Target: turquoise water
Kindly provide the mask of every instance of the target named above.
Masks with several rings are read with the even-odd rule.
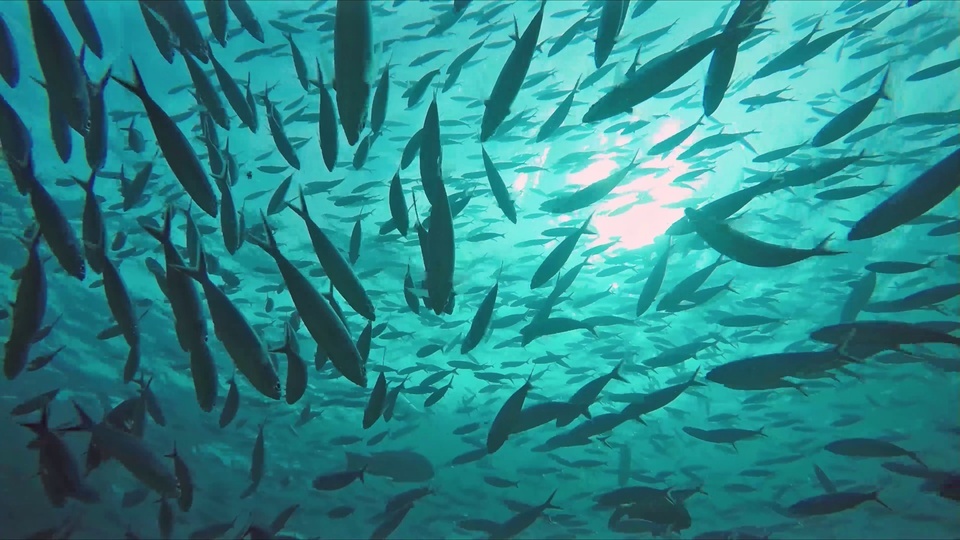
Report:
[[[717,109],[704,116],[704,94],[714,50],[633,108],[589,124],[582,118],[605,94],[634,75],[656,80],[682,59],[648,62],[722,32],[737,2],[625,2],[616,44],[598,72],[594,41],[613,9],[600,2],[548,1],[539,35],[525,36],[516,47],[539,43],[507,118],[482,145],[513,203],[494,198],[478,139],[488,99],[512,49],[513,19],[522,35],[540,8],[539,2],[471,2],[459,13],[452,2],[370,2],[373,50],[365,73],[356,26],[339,32],[354,58],[334,62],[337,2],[248,2],[263,31],[263,44],[241,28],[233,5],[227,9],[226,47],[215,41],[207,13],[217,2],[186,2],[209,49],[245,92],[269,92],[300,165],[296,170],[279,151],[258,96],[256,133],[243,125],[208,62],[202,64],[230,121],[211,146],[204,139],[194,84],[180,52],[165,62],[144,21],[171,27],[161,14],[132,2],[86,2],[102,43],[101,59],[87,50],[83,65],[94,84],[111,68],[114,76],[130,82],[133,58],[149,94],[185,135],[213,187],[209,149],[227,147],[238,167],[230,188],[236,209],[205,216],[172,171],[190,156],[161,153],[140,99],[113,80],[105,84],[108,150],[95,184],[112,259],[125,283],[138,324],[140,363],[135,377],[123,375],[130,349],[123,337],[97,338],[116,324],[101,278],[88,263],[83,280],[68,276],[43,240],[39,248],[49,286],[44,323],[53,329],[28,352],[30,360],[60,350],[49,364],[0,383],[0,401],[9,409],[43,392],[60,389],[49,407],[50,427],[77,426],[76,403],[96,422],[127,398],[145,427],[133,453],[157,457],[160,469],[174,474],[173,447],[191,472],[195,500],[186,512],[172,496],[164,503],[115,458],[95,467],[84,480],[99,502],[80,502],[75,493],[58,509],[44,492],[30,430],[16,424],[39,421],[41,406],[1,422],[0,538],[21,538],[51,527],[76,538],[186,537],[210,525],[235,522],[222,537],[239,538],[251,523],[268,530],[283,510],[299,505],[276,536],[366,539],[394,520],[393,538],[523,537],[530,538],[740,537],[745,538],[952,538],[960,528],[956,501],[937,494],[937,479],[958,470],[958,349],[947,343],[878,347],[850,361],[857,343],[818,342],[810,333],[836,323],[855,303],[858,319],[921,323],[956,335],[960,202],[954,192],[920,217],[868,240],[847,240],[850,229],[873,208],[942,160],[956,159],[960,104],[960,13],[953,2],[770,2],[752,33],[739,41],[734,71]],[[164,253],[140,225],[160,226],[166,205],[175,209],[172,238],[188,262],[186,212],[196,224],[213,279],[256,332],[232,352],[280,347],[292,320],[302,358],[273,357],[283,398],[259,392],[225,348],[243,329],[213,329],[207,294],[198,289],[215,369],[216,404],[203,412],[194,383],[198,370],[178,338],[172,310],[146,260],[164,261]],[[280,250],[320,293],[331,288],[302,219],[282,206],[304,188],[310,215],[350,265],[377,312],[370,325],[339,289],[334,295],[353,342],[345,356],[364,353],[365,389],[340,374],[332,361],[315,360],[316,345],[273,258],[248,240],[230,255],[219,215],[237,215],[257,238],[264,237],[259,214],[290,175],[268,218]],[[30,132],[35,175],[80,238],[85,194],[70,177],[90,177],[83,136],[67,128],[72,150],[64,163],[54,145],[46,96],[26,2],[2,2],[0,12],[15,45],[20,80],[0,83],[0,92]],[[413,223],[444,207],[420,170],[431,171],[428,150],[401,169],[402,155],[436,99],[443,182],[454,231],[453,305],[440,284],[425,283],[425,263]],[[316,84],[304,91],[284,32],[290,32],[313,81],[319,65],[330,96],[358,98],[348,74],[352,66],[372,86],[366,112],[385,66],[390,63],[386,118],[364,161],[340,123],[323,122]],[[19,194],[8,166],[0,169],[2,293],[13,302],[35,220],[30,197]],[[709,373],[721,366],[760,355],[828,350],[828,367],[787,376],[782,388],[732,389]],[[825,252],[773,268],[720,256],[710,234],[728,228],[779,246],[810,249],[830,235]],[[758,184],[762,186],[734,216],[679,235],[672,227],[690,209]],[[880,497],[827,516],[806,516],[795,504],[830,488]],[[815,39],[846,29],[834,42],[802,64],[760,78],[761,69],[810,34]],[[525,394],[524,411],[580,406],[562,427],[552,420],[521,433],[511,403]],[[853,437],[892,443],[903,455],[853,456],[830,445]],[[404,238],[391,226],[390,185],[398,168],[411,228]],[[866,107],[863,122],[822,146],[823,126],[852,107]],[[471,352],[461,353],[463,341],[495,282],[492,319]],[[622,172],[608,192],[566,211],[565,195]],[[84,41],[63,2],[46,3],[76,54]],[[328,171],[318,142],[318,121],[338,137],[337,166]],[[636,415],[626,404],[671,386],[677,398]],[[80,430],[60,434],[83,471],[91,435]],[[581,78],[562,126],[538,143],[542,127]],[[391,420],[384,420],[374,387],[381,372],[396,403]],[[606,505],[602,495],[621,488],[650,488],[654,494]],[[572,253],[533,289],[530,280],[550,266],[556,245],[572,245]],[[748,429],[735,444],[707,442],[701,430]],[[120,185],[151,162],[153,171],[139,197]],[[240,396],[236,418],[219,427],[232,379]],[[811,181],[810,166],[846,157],[850,165]],[[720,262],[695,291],[678,289],[689,275]],[[941,293],[910,306],[882,304],[937,287]],[[431,490],[411,505],[390,499],[415,487]],[[299,361],[308,369],[304,394],[294,401]],[[589,419],[623,420],[580,437]],[[130,120],[146,141],[139,153],[130,147]],[[510,438],[486,456],[502,422]],[[556,53],[557,40],[574,26],[572,41]],[[141,393],[140,377],[150,381],[149,408]],[[448,243],[427,237],[440,259]],[[561,331],[551,335],[541,325],[545,314]],[[655,286],[658,261],[666,260],[661,287]],[[875,280],[872,293],[857,301],[856,292]],[[373,426],[363,429],[365,409],[373,409]],[[482,42],[464,65],[457,56]],[[686,139],[674,135],[697,124]]]

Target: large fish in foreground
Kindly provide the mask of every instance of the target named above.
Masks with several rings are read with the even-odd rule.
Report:
[[[50,99],[65,116],[71,127],[79,134],[86,135],[90,124],[90,102],[85,73],[70,43],[50,9],[40,0],[28,2],[30,24],[39,63]]]
[[[366,0],[337,0],[334,35],[334,62],[335,72],[334,87],[340,120],[345,135],[350,146],[356,145],[366,125],[368,115],[374,69],[374,54],[370,3]]]
[[[960,186],[960,150],[956,150],[909,183],[869,212],[854,225],[848,234],[848,240],[859,240],[876,237],[919,217],[935,207],[944,200]]]
[[[695,209],[687,208],[685,214],[698,235],[712,248],[731,259],[746,265],[766,268],[786,266],[816,256],[826,256],[839,255],[845,253],[827,249],[826,244],[830,237],[829,235],[812,249],[801,249],[776,245],[758,240],[734,229],[724,222],[703,217]]]
[[[266,217],[261,213],[266,239],[262,240],[251,236],[250,240],[262,249],[274,259],[304,325],[340,373],[346,378],[360,387],[366,387],[367,382],[365,362],[354,343],[349,332],[334,309],[326,299],[294,265],[280,252],[272,231],[266,222]]]
[[[143,84],[140,72],[135,62],[131,59],[133,70],[133,81],[128,81],[112,76],[114,80],[136,95],[142,102],[154,131],[159,146],[170,168],[185,190],[199,207],[212,217],[216,217],[218,212],[218,201],[212,186],[195,151],[174,120],[151,98]]]
[[[201,249],[196,269],[180,266],[174,266],[175,271],[182,272],[199,282],[203,289],[214,326],[215,335],[222,343],[239,370],[262,395],[272,399],[279,399],[281,395],[281,385],[268,351],[257,333],[250,325],[243,314],[221,288],[212,282],[207,270],[206,255]]]
[[[633,107],[642,103],[668,88],[715,50],[724,38],[721,34],[704,39],[682,49],[665,53],[643,65],[623,82],[613,87],[587,110],[582,119],[583,123],[593,123],[631,111]]]
[[[20,78],[20,66],[19,59],[15,43],[2,14],[0,14],[0,75],[7,83],[12,88],[18,85]]]
[[[480,139],[483,143],[490,138],[508,115],[512,104],[519,92],[529,69],[532,58],[537,46],[543,19],[546,0],[542,0],[540,8],[521,36],[515,34],[516,45],[501,70],[489,98],[485,102],[485,108],[481,123],[481,132]]]

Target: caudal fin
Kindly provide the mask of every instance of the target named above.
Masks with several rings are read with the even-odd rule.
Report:
[[[59,431],[67,432],[74,431],[89,431],[94,427],[95,423],[87,413],[74,401],[72,403],[78,415],[80,420],[78,424],[74,426],[71,426],[59,429]]]
[[[164,221],[161,229],[157,229],[151,225],[145,224],[141,224],[141,227],[149,234],[158,241],[162,243],[167,243],[170,239],[172,218],[174,212],[172,207],[168,206],[165,210],[164,215]]]
[[[122,86],[139,97],[141,100],[146,99],[150,99],[143,84],[140,72],[133,58],[131,56],[131,62],[133,73],[132,80],[128,81],[120,78],[111,74],[110,77]]]
[[[888,510],[892,511],[892,508],[891,508],[881,500],[879,499],[878,494],[879,496],[879,491],[875,491],[871,493],[871,500],[872,500],[876,502]]]
[[[828,249],[827,245],[834,233],[832,233],[824,238],[821,242],[817,244],[813,250],[814,254],[824,256],[840,255],[848,252],[843,251],[837,251]]]
[[[878,90],[878,94],[880,99],[884,99],[889,101],[892,100],[891,94],[888,87],[889,73],[890,71],[888,67],[881,82],[880,86]]]

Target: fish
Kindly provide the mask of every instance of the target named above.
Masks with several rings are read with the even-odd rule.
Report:
[[[826,493],[801,500],[787,507],[786,511],[791,515],[798,517],[806,517],[836,513],[853,508],[867,501],[874,501],[888,509],[891,509],[877,497],[879,492],[875,491],[867,493],[846,491],[838,491],[833,493]]]
[[[189,8],[184,0],[144,0],[141,4],[144,8],[148,8],[154,12],[163,19],[170,33],[174,35],[180,46],[188,51],[202,63],[206,64],[209,60],[208,55],[209,49],[208,42],[201,32]],[[172,58],[167,62],[172,62]]]
[[[38,249],[42,233],[36,233],[29,242],[23,242],[28,250],[28,259],[24,267],[25,273],[18,286],[15,300],[11,307],[12,318],[9,338],[4,345],[4,374],[9,381],[19,376],[27,365],[29,352],[35,337],[41,329],[48,302],[48,288],[46,274]]]
[[[580,239],[586,231],[590,224],[593,214],[591,214],[582,224],[582,225],[559,243],[547,256],[541,263],[531,279],[530,286],[531,290],[540,287],[560,271],[561,267],[566,263]]]
[[[534,388],[529,377],[526,382],[515,391],[511,395],[502,405],[491,423],[486,439],[485,453],[490,454],[497,452],[506,442],[511,434],[515,433],[521,417],[521,413],[528,394]]]
[[[237,368],[263,396],[273,399],[279,399],[281,395],[280,382],[267,350],[257,333],[249,324],[243,314],[219,287],[210,280],[205,252],[201,248],[196,269],[174,264],[173,269],[197,281],[202,287],[213,320],[215,335],[224,345]]]
[[[2,15],[0,15],[0,75],[10,88],[15,88],[19,84],[20,78],[20,63],[17,49],[8,25]]]
[[[960,186],[960,150],[956,150],[945,157],[932,167],[903,186],[895,193],[887,198],[854,223],[847,235],[848,240],[861,240],[880,236],[924,214],[936,206]]]
[[[713,248],[722,254],[742,264],[758,267],[775,267],[786,266],[816,256],[832,256],[841,255],[845,253],[828,249],[825,244],[830,240],[830,235],[812,249],[801,249],[774,245],[753,238],[721,222],[701,217],[698,211],[688,207],[684,214],[691,222],[698,235]]]
[[[485,107],[481,122],[480,141],[485,142],[492,137],[507,117],[528,73],[532,58],[538,44],[546,4],[546,0],[541,0],[540,8],[521,35],[515,26],[514,37],[516,45],[503,65],[494,85],[489,98],[484,102]]]
[[[72,129],[82,136],[86,136],[90,127],[90,100],[86,75],[65,34],[53,14],[43,1],[28,3],[30,26],[45,86],[52,103],[56,103],[55,108],[62,113]],[[81,1],[80,5],[71,9],[87,11]]]
[[[493,313],[499,289],[499,280],[500,274],[498,273],[497,281],[484,298],[477,310],[471,323],[470,328],[465,336],[460,348],[461,354],[465,355],[475,348],[480,342],[488,330]]]
[[[597,29],[597,36],[594,43],[594,62],[597,69],[603,66],[610,54],[617,38],[625,22],[630,1],[624,0],[603,3],[601,9],[599,23]]]
[[[217,217],[217,199],[209,180],[194,150],[177,125],[155,101],[151,98],[143,84],[140,72],[135,62],[131,59],[133,70],[133,77],[130,82],[111,75],[112,79],[138,97],[143,104],[156,136],[158,145],[174,174],[185,190],[195,203],[211,217]]]
[[[324,296],[317,291],[294,265],[280,252],[272,231],[266,223],[266,216],[261,213],[264,229],[267,236],[265,241],[253,237],[249,239],[275,260],[304,325],[340,373],[351,382],[361,387],[366,387],[367,379],[365,363],[343,323]]]
[[[498,206],[508,220],[515,224],[517,223],[516,206],[503,179],[490,157],[481,143],[481,152],[487,177],[490,187]]]
[[[309,81],[306,62],[305,61],[302,54],[294,41],[292,35],[287,32],[284,36],[290,44],[291,52],[294,62],[294,66],[299,80],[304,91],[309,91]]]
[[[233,110],[237,115],[243,124],[249,127],[256,124],[254,113],[249,106],[246,96],[241,91],[240,87],[223,65],[219,62],[211,50],[210,55],[210,59],[222,92]],[[229,129],[229,121],[224,118],[223,123],[217,123],[226,129]],[[225,114],[221,103],[218,112],[221,114]],[[188,59],[188,66],[192,65]],[[219,100],[218,98],[215,102],[215,106]],[[225,2],[214,2],[222,4]]]
[[[261,43],[265,42],[262,28],[258,20],[246,0],[225,0],[228,6],[244,30],[252,37]]]
[[[842,138],[858,127],[870,114],[880,99],[890,100],[887,89],[887,83],[889,75],[889,67],[877,91],[851,105],[833,118],[816,133],[811,141],[811,146],[816,147],[824,146]]]
[[[176,474],[164,464],[160,455],[155,453],[139,438],[131,434],[117,429],[103,422],[97,424],[75,402],[73,405],[80,419],[78,425],[69,427],[67,431],[85,431],[90,433],[98,448],[117,461],[147,487],[157,492],[162,497],[178,498],[180,489]]]
[[[30,202],[39,231],[43,236],[48,246],[63,269],[68,275],[82,281],[86,275],[86,263],[80,243],[72,226],[67,220],[58,204],[42,184],[34,176],[29,190]]]
[[[320,94],[319,134],[321,151],[324,163],[328,171],[332,172],[335,168],[338,152],[338,124],[334,106],[334,102],[324,84],[324,80],[319,61],[317,61],[318,80],[315,84],[319,90]]]
[[[203,0],[204,11],[207,16],[210,29],[214,37],[222,47],[226,47],[227,41],[226,37],[228,22],[227,3],[222,0]]]
[[[284,396],[288,404],[292,405],[299,401],[306,392],[308,373],[306,363],[300,354],[295,331],[288,321],[284,327],[284,342],[282,346],[271,350],[272,353],[284,353],[287,359],[287,372]]]
[[[598,122],[622,114],[628,113],[635,107],[665,90],[716,49],[722,36],[716,35],[697,42],[679,50],[663,54],[645,64],[624,81],[610,89],[588,108],[581,121],[586,124]]]
[[[340,293],[351,307],[368,320],[376,321],[375,307],[351,266],[336,247],[332,243],[326,234],[311,218],[306,203],[302,186],[301,187],[299,197],[300,204],[299,208],[287,202],[288,207],[304,220],[316,255],[326,275],[330,277],[331,283]]]
[[[368,120],[374,64],[374,52],[371,7],[368,0],[352,1],[338,0],[336,6],[334,37],[334,64],[335,76],[333,84],[340,122],[349,145],[354,146],[359,140]]]

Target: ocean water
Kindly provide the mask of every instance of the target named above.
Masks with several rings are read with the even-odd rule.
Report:
[[[960,446],[957,340],[960,202],[955,190],[960,109],[960,12],[955,1],[770,1],[747,29],[726,23],[743,8],[733,1],[370,1],[369,56],[354,1],[247,1],[263,35],[240,27],[243,3],[86,1],[101,47],[75,25],[81,3],[44,2],[53,19],[22,1],[0,2],[0,14],[16,50],[0,47],[1,60],[18,59],[19,77],[4,65],[0,94],[26,125],[36,178],[81,239],[85,193],[71,177],[87,180],[94,162],[107,246],[102,246],[124,282],[130,302],[108,305],[105,286],[88,259],[83,280],[66,273],[44,237],[38,247],[48,288],[44,324],[50,334],[31,345],[26,360],[57,353],[47,365],[15,369],[0,384],[4,410],[59,389],[47,408],[50,428],[40,445],[22,423],[40,422],[42,405],[0,415],[0,538],[955,538],[960,527],[956,481]],[[72,129],[51,130],[50,99],[37,81],[70,81],[50,19],[60,27],[74,55],[88,41],[83,66],[94,85],[110,68],[114,77],[131,82],[134,60],[148,94],[185,137],[161,150],[142,101],[114,80],[105,80],[105,161],[86,157],[91,142]],[[179,337],[171,303],[158,283],[170,285],[161,245],[141,225],[160,227],[167,206],[174,211],[172,241],[190,266],[198,262],[188,254],[187,214],[198,229],[213,284],[224,293],[196,288],[216,374],[207,378],[216,392],[206,413],[199,403],[203,376]],[[0,168],[1,294],[13,303],[38,215],[52,212],[18,190],[11,172],[27,162],[13,153],[10,116],[3,116],[4,158]],[[216,88],[229,130],[209,120],[201,130],[201,116],[217,116],[205,87],[196,88],[183,54],[163,59],[146,21],[177,37],[184,49],[208,47],[246,95],[248,78],[259,128],[248,129],[227,100],[210,63],[195,61]],[[851,239],[855,223],[902,188],[941,164],[921,185],[941,184],[946,198],[910,190],[908,202],[933,201],[921,216],[868,239]],[[377,311],[371,324],[336,289],[343,322],[316,295],[331,290],[331,259],[345,260]],[[230,232],[241,215],[245,231],[263,239],[260,211],[267,217],[281,252],[310,286],[294,285],[268,254],[248,239],[232,254],[227,250],[243,233]],[[594,122],[589,113],[627,81],[650,80],[650,97]],[[195,162],[217,200],[218,218],[192,203],[174,170]],[[302,219],[281,202],[299,207],[298,193],[340,257],[325,256],[325,272]],[[323,114],[319,89],[301,82],[285,33],[289,32],[314,82],[319,67],[339,121]],[[712,63],[737,50],[730,83],[720,83],[720,105],[704,114]],[[317,355],[315,336],[301,320],[326,315],[326,344],[350,332],[342,354]],[[816,331],[843,321],[891,321],[901,326],[822,338]],[[503,103],[504,71],[521,87],[493,136],[480,126]],[[265,115],[265,87],[297,160],[283,157]],[[392,182],[399,181],[410,226],[405,237],[390,226]],[[221,169],[210,148],[229,152],[237,174],[227,174],[233,209],[210,174]],[[381,73],[389,65],[385,121],[374,138],[371,126]],[[705,204],[752,187],[742,206],[714,219]],[[688,67],[676,51],[723,33],[725,48],[710,47]],[[140,365],[128,364],[131,337],[114,330],[118,317],[135,318]],[[175,472],[173,448],[191,473],[176,493],[156,493]],[[260,391],[232,358],[255,356],[265,363]],[[92,426],[79,421],[75,404],[95,422],[126,402],[126,422]],[[260,346],[283,346],[288,324],[300,353],[264,359]],[[175,19],[176,5],[191,11],[201,39],[192,41]],[[572,99],[561,126],[539,142],[538,134],[565,99]],[[785,61],[814,41],[834,33],[831,43],[801,63]],[[348,136],[358,125],[338,100],[358,102],[367,119],[351,145]],[[207,9],[226,13],[226,46],[217,42]],[[318,140],[333,132],[339,149],[331,172]],[[400,167],[409,140],[423,127],[421,153]],[[604,62],[594,55],[599,33],[617,35]],[[232,383],[240,398],[233,420],[222,415]],[[699,209],[695,230],[678,231],[686,208]],[[494,196],[490,167],[502,178],[509,201]],[[735,383],[723,378],[720,366],[747,366]],[[5,306],[0,332],[11,330],[17,308]],[[413,225],[439,208],[422,240]],[[433,142],[440,141],[442,190],[437,185]],[[69,460],[55,452],[62,440],[80,472],[70,476]],[[389,421],[384,417],[377,377],[385,379]],[[314,309],[298,316],[291,289]],[[14,365],[15,332],[5,351],[5,367]],[[131,123],[145,146],[136,152],[129,139]],[[478,328],[470,352],[461,352],[472,325]],[[741,361],[762,355],[779,355],[752,367]],[[911,340],[920,327],[935,333],[934,339]],[[168,279],[158,279],[147,264],[154,259]],[[53,71],[42,69],[39,56],[52,56]],[[528,34],[542,8],[542,28]]]

